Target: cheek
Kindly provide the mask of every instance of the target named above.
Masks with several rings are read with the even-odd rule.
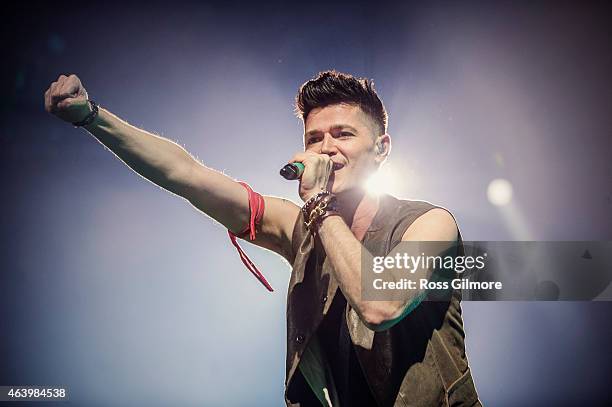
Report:
[[[374,157],[367,151],[362,151],[359,155],[355,154],[350,166],[359,172],[366,172],[370,170],[373,166],[374,162]]]
[[[353,158],[350,162],[346,169],[347,171],[343,174],[342,178],[346,177],[345,180],[350,180],[351,183],[365,181],[372,173],[375,169],[373,164],[374,158],[366,154],[362,156]]]
[[[360,166],[372,159],[371,152],[361,143],[350,143],[340,150],[340,152],[352,163],[350,164],[356,166],[358,165]]]

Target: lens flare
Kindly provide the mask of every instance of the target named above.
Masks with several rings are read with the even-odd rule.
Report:
[[[508,181],[504,179],[499,178],[492,181],[490,183],[487,190],[487,196],[489,200],[493,205],[498,206],[504,206],[508,204],[512,200],[513,192],[512,184]]]
[[[393,171],[389,165],[383,165],[378,171],[371,176],[369,178],[365,183],[367,192],[373,195],[378,195],[386,193],[397,195],[398,194],[399,186],[398,180]]]

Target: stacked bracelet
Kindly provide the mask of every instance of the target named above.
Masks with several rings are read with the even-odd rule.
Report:
[[[87,100],[90,106],[91,110],[89,114],[81,121],[72,123],[73,125],[77,127],[86,126],[90,124],[94,121],[97,116],[99,111],[98,106],[96,102],[92,100]]]
[[[336,198],[337,197],[330,192],[325,190],[318,193],[307,201],[302,208],[302,211],[304,215],[304,224],[309,231],[314,232],[325,218],[329,216],[339,215],[339,213]]]

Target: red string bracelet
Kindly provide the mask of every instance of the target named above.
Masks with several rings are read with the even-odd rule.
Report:
[[[270,292],[274,291],[272,287],[237,242],[237,237],[244,238],[249,237],[252,242],[256,237],[256,227],[260,224],[264,214],[265,204],[263,197],[258,193],[253,191],[251,187],[245,182],[238,182],[247,189],[248,193],[249,208],[250,214],[250,219],[249,223],[245,229],[236,235],[228,229],[228,234],[232,243],[237,250],[243,263],[247,268]]]

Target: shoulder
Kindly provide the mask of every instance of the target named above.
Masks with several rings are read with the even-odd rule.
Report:
[[[453,215],[448,209],[431,203],[426,201],[412,200],[396,200],[399,205],[409,212],[414,212],[413,220],[403,233],[401,241],[453,241],[458,239],[458,225]]]
[[[417,240],[424,241],[453,241],[457,240],[459,232],[455,219],[446,209],[440,208],[433,208],[417,218],[406,230],[402,238],[403,241]]]

